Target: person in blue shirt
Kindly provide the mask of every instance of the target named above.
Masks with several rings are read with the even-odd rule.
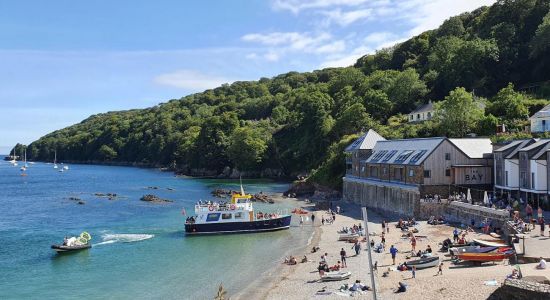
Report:
[[[459,238],[459,232],[457,228],[455,227],[453,231],[453,240],[455,243],[458,242]]]
[[[395,261],[396,255],[398,251],[398,249],[393,246],[395,245],[391,245],[390,249],[389,250],[391,254],[393,262],[393,265],[395,265]]]

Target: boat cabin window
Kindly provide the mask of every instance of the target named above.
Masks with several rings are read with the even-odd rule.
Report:
[[[234,214],[234,218],[237,219],[243,219],[243,213],[241,212],[237,212]]]
[[[207,216],[206,221],[209,222],[218,221],[220,217],[220,213],[209,213]]]
[[[232,214],[230,213],[223,213],[222,215],[222,219],[225,220],[230,219],[232,218]]]
[[[246,203],[247,201],[247,199],[245,198],[236,198],[236,202],[239,203]]]

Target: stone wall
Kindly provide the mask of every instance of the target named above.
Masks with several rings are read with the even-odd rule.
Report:
[[[446,207],[444,216],[445,216],[447,220],[454,222],[458,222],[466,224],[470,224],[470,220],[474,219],[477,226],[486,218],[492,221],[493,226],[499,228],[504,228],[505,223],[509,216],[505,210],[499,210],[471,204],[453,201]]]
[[[526,280],[510,279],[506,279],[503,285],[494,292],[488,299],[493,300],[498,300],[502,299],[511,300],[544,300],[550,299],[550,285],[527,281]]]
[[[403,216],[414,216],[420,214],[420,195],[417,187],[413,186],[408,187],[396,184],[394,185],[389,185],[385,183],[369,180],[349,178],[344,178],[343,183],[343,199],[381,212],[394,213]]]

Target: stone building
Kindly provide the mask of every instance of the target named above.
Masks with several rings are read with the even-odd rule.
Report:
[[[367,133],[363,135],[355,141],[345,149],[346,161],[346,175],[359,176],[360,172],[364,169],[364,163],[366,159],[370,156],[374,147],[378,141],[386,140],[381,136],[374,130],[370,129]]]
[[[491,141],[486,138],[475,138],[453,139],[438,137],[436,138],[426,138],[378,141],[374,147],[370,156],[365,162],[364,167],[360,169],[359,174],[348,174],[343,179],[343,197],[347,200],[354,201],[372,208],[408,215],[418,215],[420,198],[427,194],[438,194],[445,198],[460,187],[467,187],[490,190],[493,182],[493,169],[492,146]]]

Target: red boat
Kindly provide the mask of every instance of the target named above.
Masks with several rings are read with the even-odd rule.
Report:
[[[457,254],[457,257],[461,260],[467,261],[482,262],[497,261],[501,261],[508,258],[514,254],[514,251],[509,248],[500,248],[496,252],[484,253],[467,253]]]

